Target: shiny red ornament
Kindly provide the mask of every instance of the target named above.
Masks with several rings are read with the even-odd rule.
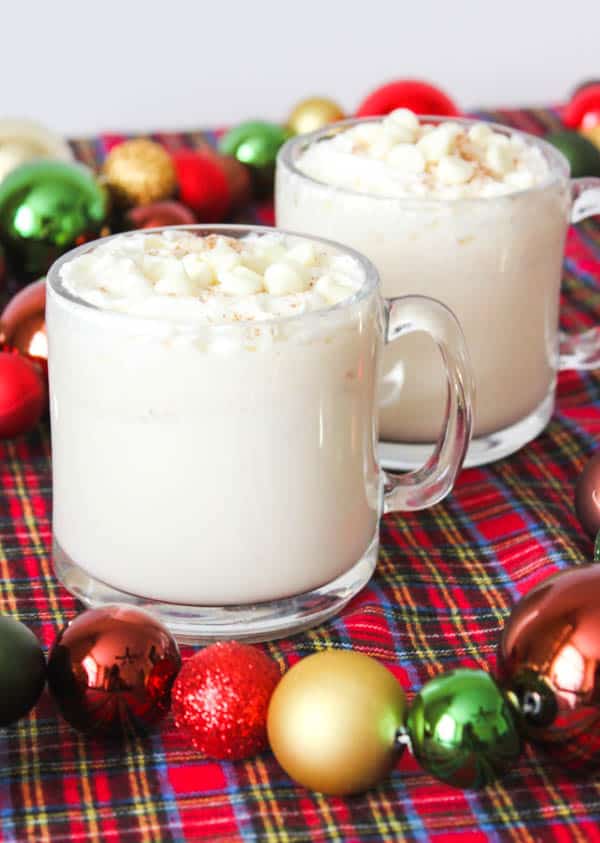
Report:
[[[280,678],[280,672],[276,663],[255,647],[235,642],[221,642],[210,646],[186,661],[173,687],[173,712],[176,725],[187,732],[195,748],[212,758],[233,760],[250,757],[267,746],[266,723],[269,700]]]
[[[459,116],[461,112],[453,101],[440,89],[428,83],[418,80],[397,80],[381,86],[366,97],[359,107],[356,113],[356,117],[365,117],[385,115],[398,108],[407,108],[421,115]]]
[[[227,156],[221,155],[217,157],[225,173],[228,183],[231,202],[231,209],[234,210],[245,206],[252,200],[252,178],[250,168],[239,161],[233,156]]]
[[[597,452],[587,463],[577,479],[575,486],[575,509],[581,525],[591,538],[595,538],[600,528],[600,452]]]
[[[40,373],[35,365],[17,352],[0,352],[0,439],[10,439],[28,433],[39,421],[46,405],[46,388]]]
[[[60,633],[51,650],[48,661],[48,686],[64,718],[76,729],[94,734],[117,737],[125,733],[144,733],[169,711],[172,685],[182,664],[176,640],[157,618],[145,611],[126,605],[115,604],[85,611],[69,623]]]
[[[127,226],[134,229],[144,229],[175,225],[192,225],[196,223],[196,217],[189,207],[174,200],[166,200],[135,207],[129,210],[126,215]]]
[[[600,763],[600,565],[594,564],[563,571],[539,583],[514,608],[505,626],[499,645],[498,668],[500,683],[518,702],[521,729],[527,738],[540,744],[561,765],[576,769],[587,769]]]
[[[46,287],[45,279],[41,279],[26,286],[13,297],[0,315],[0,347],[15,349],[25,356],[38,363],[43,374],[47,376],[47,364],[48,350],[45,317]]]
[[[563,110],[562,115],[563,123],[568,127],[574,129],[579,129],[585,121],[591,119],[586,117],[588,114],[600,111],[600,83],[596,84],[591,84],[577,91]],[[584,128],[593,128],[589,125]]]
[[[222,220],[230,206],[231,198],[227,176],[216,155],[205,151],[179,150],[173,154],[179,190],[179,197],[181,201],[195,212],[201,222],[218,222]]]

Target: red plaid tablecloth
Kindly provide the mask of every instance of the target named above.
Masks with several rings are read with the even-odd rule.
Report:
[[[391,778],[370,793],[352,798],[326,798],[293,785],[268,752],[247,762],[217,763],[201,758],[168,720],[152,737],[115,744],[87,740],[64,724],[46,691],[32,715],[0,734],[0,839],[4,841],[198,841],[393,841],[600,841],[600,776],[574,780],[549,759],[530,748],[504,780],[478,793],[456,791],[433,780],[406,753]],[[352,648],[378,658],[392,669],[406,689],[414,689],[441,671],[461,666],[493,668],[499,633],[514,601],[551,572],[592,559],[592,545],[579,526],[573,507],[573,483],[593,450],[600,429],[600,373],[560,375],[557,410],[547,431],[517,455],[486,468],[464,470],[451,497],[427,512],[386,516],[382,525],[382,546],[375,578],[339,618],[305,634],[264,646],[282,668],[313,652],[327,648]],[[46,423],[25,439],[0,445],[0,611],[18,616],[50,647],[59,628],[77,612],[77,603],[53,578],[51,560],[51,477],[49,433]],[[572,331],[595,325],[600,315],[600,228],[592,222],[570,231],[565,268],[563,326]],[[554,111],[481,113],[538,134],[559,125]],[[106,136],[73,144],[80,158],[94,166],[115,138]],[[157,136],[171,146],[214,143],[214,133]],[[271,221],[269,205],[248,210],[243,219]]]

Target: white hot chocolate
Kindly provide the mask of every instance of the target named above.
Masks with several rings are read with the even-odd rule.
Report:
[[[380,273],[383,295],[391,297],[415,293],[438,298],[454,311],[465,333],[475,376],[476,390],[474,436],[484,436],[511,426],[537,410],[553,393],[556,370],[559,293],[563,248],[570,202],[564,179],[557,179],[542,149],[518,133],[502,132],[481,122],[430,121],[403,108],[381,119],[338,128],[303,146],[300,138],[292,164],[281,153],[277,169],[276,202],[277,225],[290,229],[326,237],[351,246],[371,259]],[[436,440],[443,416],[445,389],[438,354],[426,336],[411,336],[385,349],[380,399],[380,431],[383,440],[407,443],[428,443]]]
[[[376,535],[380,493],[375,451],[376,359],[381,315],[374,296],[360,296],[366,278],[362,265],[352,257],[315,241],[272,233],[237,238],[177,231],[127,234],[108,239],[63,264],[59,291],[49,285],[47,314],[51,395],[55,538],[61,552],[93,577],[112,587],[148,599],[187,605],[235,605],[271,600],[310,591],[346,572],[362,557]]]

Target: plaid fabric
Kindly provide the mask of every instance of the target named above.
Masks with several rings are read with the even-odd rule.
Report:
[[[247,762],[217,763],[201,758],[168,720],[151,738],[118,744],[93,742],[77,734],[61,721],[46,691],[32,715],[0,735],[0,838],[4,841],[188,841],[412,841],[600,841],[600,781],[592,777],[574,781],[551,761],[530,748],[504,780],[478,793],[456,791],[433,780],[406,754],[391,777],[371,793],[347,799],[321,797],[293,785],[268,752]],[[490,467],[463,471],[453,495],[428,512],[386,516],[382,525],[380,558],[375,579],[336,620],[303,635],[264,646],[282,667],[323,648],[351,648],[379,658],[392,669],[406,689],[415,689],[440,671],[462,666],[494,668],[497,637],[514,601],[550,573],[591,559],[593,546],[580,527],[573,510],[573,483],[592,452],[600,426],[600,374],[567,372],[560,376],[557,410],[547,431],[523,451]],[[77,612],[76,602],[55,582],[50,559],[51,520],[50,447],[46,423],[27,438],[0,446],[0,610],[24,620],[49,648],[59,628]],[[565,269],[563,324],[570,331],[588,327],[598,321],[600,302],[594,286],[600,275],[600,229],[591,222],[570,232]],[[554,111],[480,113],[538,134],[559,124]],[[100,160],[117,137],[73,142],[79,157],[91,165]],[[155,136],[170,146],[214,143],[215,133]],[[272,212],[269,205],[248,210],[247,219],[269,222]]]

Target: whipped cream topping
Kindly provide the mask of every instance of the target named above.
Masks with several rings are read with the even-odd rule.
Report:
[[[358,261],[323,245],[274,232],[265,234],[251,233],[240,239],[218,235],[198,236],[191,232],[169,230],[159,233],[130,233],[114,237],[66,263],[61,267],[61,279],[66,289],[78,297],[100,308],[138,316],[204,324],[217,324],[266,320],[328,308],[353,295],[363,285],[364,273]]]
[[[496,196],[526,189],[546,180],[549,175],[549,166],[538,148],[527,143],[518,135],[505,136],[483,122],[467,126],[450,120],[434,125],[423,122],[409,109],[398,109],[379,121],[360,123],[330,137],[311,144],[297,160],[296,167],[307,175],[324,183],[364,193],[395,197],[414,196],[449,199]]]

